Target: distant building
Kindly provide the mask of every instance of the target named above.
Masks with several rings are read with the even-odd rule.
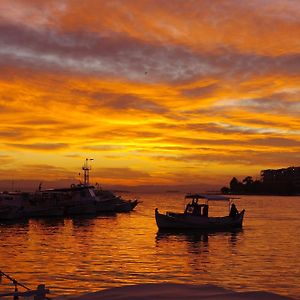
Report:
[[[278,190],[282,190],[283,189],[287,191],[300,193],[300,167],[289,167],[287,168],[262,170],[261,173],[261,182],[265,185],[263,186],[269,187]]]

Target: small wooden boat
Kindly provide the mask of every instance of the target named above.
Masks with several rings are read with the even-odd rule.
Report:
[[[242,226],[245,210],[238,212],[235,206],[231,201],[233,198],[226,197],[217,195],[217,196],[197,194],[189,194],[184,198],[192,200],[186,205],[185,211],[183,213],[167,212],[164,214],[159,213],[157,207],[155,210],[155,215],[156,223],[159,229],[189,229],[212,230],[229,230],[235,228],[241,228]],[[209,201],[225,201],[232,205],[229,213],[227,216],[215,217],[208,216],[208,211],[209,207],[208,205]],[[201,199],[206,202],[203,204],[199,204],[197,201]]]

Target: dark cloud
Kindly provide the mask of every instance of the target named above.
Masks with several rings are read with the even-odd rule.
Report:
[[[108,104],[111,108],[120,110],[125,109],[132,109],[145,111],[159,113],[164,113],[168,110],[166,108],[152,101],[142,99],[138,97],[131,95],[122,95],[117,98],[110,101],[106,105]]]
[[[223,134],[229,133],[246,134],[252,134],[263,133],[263,130],[258,128],[252,127],[239,126],[227,123],[215,123],[212,122],[208,123],[197,123],[189,124],[185,125],[186,129],[194,131],[205,132]]]
[[[77,154],[67,154],[65,155],[64,156],[64,157],[71,158],[82,158],[82,156]]]
[[[201,73],[205,74],[211,70],[204,60],[200,61],[196,56],[179,47],[174,48],[170,47],[156,46],[139,41],[119,34],[115,34],[111,36],[101,36],[87,32],[77,32],[59,33],[55,31],[39,30],[34,30],[31,28],[21,27],[10,25],[0,25],[1,48],[0,53],[2,64],[11,64],[52,71],[64,71],[94,74],[101,76],[123,77],[130,80],[147,81],[152,82],[169,77],[169,80],[187,79],[192,77],[193,75]]]
[[[150,83],[155,82],[176,82],[189,81],[207,76],[229,80],[243,81],[255,76],[283,74],[291,76],[299,75],[300,63],[300,56],[296,54],[284,55],[273,57],[248,53],[243,54],[228,48],[209,53],[205,52],[197,53],[180,46],[163,45],[147,43],[121,34],[113,34],[104,36],[87,32],[60,32],[52,30],[42,29],[37,30],[22,26],[0,24],[0,56],[1,66],[12,65],[58,72],[72,72],[102,76],[119,77],[129,80],[141,81]],[[201,93],[201,88],[183,92],[191,95]],[[202,89],[202,93],[209,92],[210,87],[207,91]]]
[[[289,149],[286,147],[300,147],[300,140],[288,138],[278,137],[265,137],[267,138],[251,139],[246,143],[248,144],[260,146],[270,146],[286,148],[287,151]]]
[[[275,127],[276,129],[276,126],[283,127],[285,127],[287,123],[281,122],[278,120],[274,121],[265,119],[258,119],[257,116],[254,115],[253,118],[246,118],[244,117],[236,118],[237,121],[244,124],[249,124],[254,125],[252,124],[259,125],[270,127]]]
[[[216,139],[203,139],[195,137],[191,138],[183,137],[166,137],[162,139],[162,143],[165,142],[187,145],[205,146],[209,146],[211,148],[215,148],[212,146],[224,146],[228,147],[232,146],[247,147],[255,147],[259,146],[274,147],[279,147],[283,148],[290,147],[300,147],[300,141],[297,139],[288,138],[273,136],[271,134],[267,137],[259,138],[249,138],[245,133],[243,140],[237,139],[233,136],[234,137],[224,139],[220,138]]]
[[[94,142],[90,145],[86,145],[82,147],[82,149],[86,149],[86,147],[94,147],[97,142],[99,142],[99,138],[103,141],[108,140],[111,144],[113,141],[116,145],[118,140],[119,141],[132,141],[141,139],[151,141],[151,140],[155,140],[159,137],[159,133],[143,130],[135,129],[136,125],[134,126],[130,126],[124,127],[120,129],[120,125],[115,128],[110,130],[96,131],[92,132],[91,134],[85,133],[85,136],[89,138],[94,140]]]
[[[282,132],[282,129],[274,127],[268,126],[270,127],[262,126],[255,126],[251,125],[251,126],[246,124],[238,125],[227,123],[221,122],[217,123],[211,122],[212,123],[188,124],[187,124],[186,128],[190,130],[197,131],[207,132],[212,133],[225,134],[234,133],[232,134],[251,135],[275,133],[279,133]]]
[[[29,120],[18,121],[14,124],[25,125],[31,125],[35,126],[36,125],[41,126],[54,125],[56,126],[62,123],[56,120],[51,119],[49,118],[48,120],[47,116],[45,116],[41,118],[37,117],[35,119]]]
[[[7,143],[4,145],[14,148],[30,150],[46,150],[44,151],[52,150],[66,149],[69,145],[65,143],[36,143],[30,144],[12,143]]]
[[[94,169],[93,172],[93,176],[96,177],[106,178],[117,179],[121,178],[126,179],[137,179],[148,178],[151,176],[146,172],[140,171],[129,168],[101,168],[99,169]]]
[[[154,128],[161,129],[166,129],[170,132],[187,131],[191,133],[191,136],[199,134],[214,133],[223,135],[230,134],[239,134],[245,136],[258,135],[264,135],[268,134],[277,135],[282,135],[286,134],[295,135],[295,136],[300,134],[300,129],[295,126],[295,129],[291,124],[287,127],[286,123],[278,121],[272,121],[255,119],[235,118],[234,123],[230,123],[234,120],[228,116],[228,122],[195,122],[189,123],[189,122],[174,124],[165,124],[157,123],[153,125]],[[202,141],[207,142],[207,139]],[[217,139],[220,140],[220,137]]]
[[[2,143],[7,145],[13,147],[28,149],[61,149],[69,146],[67,143],[53,142],[55,143],[31,143],[32,138],[36,138],[48,141],[53,141],[59,139],[74,137],[87,136],[86,131],[90,129],[94,125],[87,125],[83,123],[82,124],[80,119],[77,124],[67,124],[60,121],[49,120],[37,117],[37,120],[25,120],[15,121],[15,127],[3,126],[0,130],[0,139],[2,139]]]
[[[121,94],[102,92],[91,92],[79,91],[79,94],[83,96],[87,96],[91,99],[96,101],[91,104],[94,108],[98,106],[102,108],[109,108],[121,111],[124,110],[138,110],[147,112],[160,114],[165,113],[169,110],[162,105],[158,104],[153,101],[139,97],[135,95],[129,94]],[[75,93],[78,93],[78,91],[75,90]]]
[[[2,127],[0,131],[0,138],[7,140],[16,140],[25,139],[28,135],[27,131],[26,133],[22,128],[8,127]]]
[[[181,92],[183,96],[194,98],[201,98],[206,97],[214,93],[219,86],[217,85],[219,84],[212,84],[202,87],[198,87],[190,89],[183,89]]]
[[[57,171],[61,172],[61,171],[65,172],[67,170],[64,168],[52,165],[46,164],[25,164],[23,167],[26,169],[37,171],[42,171],[44,172],[46,170],[53,172],[51,171]]]
[[[81,148],[86,150],[101,151],[109,151],[109,152],[113,151],[117,151],[124,150],[126,147],[118,145],[87,145],[89,146],[85,146]]]
[[[284,160],[285,166],[294,165],[300,158],[300,152],[298,151],[275,152],[269,151],[241,150],[220,149],[213,152],[190,154],[189,153],[176,155],[161,155],[153,156],[153,159],[170,161],[183,162],[186,164],[191,164],[195,166],[202,163],[202,162],[209,163],[213,162],[214,163],[230,165],[250,165],[248,166],[258,165],[272,167],[283,167],[282,163]]]
[[[281,114],[300,114],[300,89],[295,92],[289,92],[275,93],[268,96],[263,97],[246,99],[239,102],[237,105],[245,108],[250,111],[257,113],[268,111],[274,114],[276,113]]]
[[[20,110],[19,109],[10,107],[6,105],[2,105],[0,104],[0,115],[11,113],[16,113]],[[1,94],[0,102],[2,101],[5,102],[9,102],[11,100],[10,97],[3,97]],[[1,74],[1,70],[0,72]]]
[[[13,180],[1,180],[0,178],[0,189],[2,190],[6,190],[11,191],[13,188],[13,190],[17,190],[25,192],[35,191],[38,189],[40,182],[41,184],[41,179],[39,178],[44,178],[44,175],[41,173],[33,175],[35,176],[30,176],[30,177],[35,179],[21,179],[24,174],[23,174],[17,170],[13,170],[15,176],[21,176]],[[71,184],[74,183],[73,179],[67,179],[59,178],[58,180],[57,175],[52,176],[57,178],[52,178],[54,179],[50,181],[51,180],[43,180],[42,183],[42,187],[43,189],[52,188],[63,188],[70,187]]]
[[[210,133],[226,134],[227,133],[259,133],[257,132],[259,131],[254,128],[252,129],[240,126],[240,127],[228,124],[223,123],[223,126],[221,125],[222,123],[217,124],[219,123],[210,122],[204,123],[197,122],[189,123],[187,122],[183,124],[161,124],[159,123],[154,125],[155,128],[160,128],[176,131],[180,130],[192,132],[205,133],[209,132]]]
[[[48,164],[25,164],[21,166],[20,166],[16,172],[15,173],[15,178],[30,178],[34,179],[41,178],[39,179],[43,181],[64,179],[63,180],[71,179],[75,180],[76,176],[78,176],[78,171],[70,171],[72,170],[66,168]]]
[[[241,142],[234,139],[235,138],[221,139],[222,138],[214,139],[205,139],[197,138],[197,134],[194,134],[193,137],[164,137],[161,142],[173,143],[181,145],[188,145],[201,146],[226,145],[235,145],[240,143]]]

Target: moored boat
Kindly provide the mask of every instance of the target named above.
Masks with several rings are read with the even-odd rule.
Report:
[[[231,203],[232,198],[216,195],[188,194],[185,198],[192,200],[187,204],[183,213],[167,212],[164,214],[160,213],[156,207],[155,211],[155,215],[156,223],[159,229],[189,229],[212,230],[225,230],[242,227],[245,210],[238,212],[234,203]],[[209,205],[207,204],[211,201],[225,201],[232,205],[229,214],[225,216],[217,217],[208,216]],[[201,199],[206,203],[201,204],[197,202]]]
[[[111,210],[118,213],[123,212],[130,212],[141,202],[136,199],[130,200],[126,200],[119,196],[118,196],[111,191],[109,190],[104,190],[98,187],[94,190],[99,201],[101,205],[102,202],[102,208],[100,204],[99,210],[100,209],[101,210],[97,212],[99,212],[103,211],[103,209],[111,207]]]
[[[0,221],[7,220],[17,219],[23,217],[24,211],[23,213],[24,208],[22,204],[24,193],[18,192],[1,192],[0,195]]]
[[[89,172],[91,168],[88,163],[91,159],[86,159],[85,163],[82,169],[84,171],[83,178],[83,183],[73,184],[69,187],[65,188],[47,189],[42,189],[41,182],[37,191],[28,193],[20,192],[0,192],[0,220],[9,220],[21,218],[42,217],[55,217],[64,216],[87,215],[96,215],[99,213],[105,213],[128,212],[133,210],[139,202],[137,199],[131,200],[126,200],[116,195],[112,191],[106,190],[102,190],[99,186],[96,188],[89,183]]]
[[[71,185],[71,187],[67,188],[50,189],[41,191],[39,192],[43,195],[49,195],[50,199],[54,200],[53,203],[54,207],[63,214],[60,215],[72,216],[73,215],[96,214],[97,199],[95,195],[93,190],[93,186],[77,185]]]

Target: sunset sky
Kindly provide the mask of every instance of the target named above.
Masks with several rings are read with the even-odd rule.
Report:
[[[300,0],[253,0],[249,1],[173,0],[119,0],[0,0],[0,180],[30,180],[57,181],[65,179],[76,181],[85,157],[93,158],[91,179],[104,185],[192,184],[222,186],[235,176],[241,179],[247,175],[258,176],[261,169],[300,166]]]

